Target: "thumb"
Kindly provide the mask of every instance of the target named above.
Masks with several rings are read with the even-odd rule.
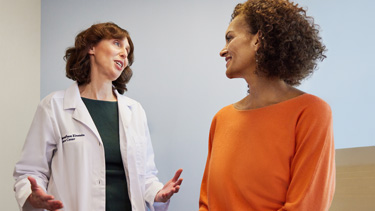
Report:
[[[29,176],[28,175],[28,179],[31,185],[31,190],[34,191],[37,189],[38,189],[38,185],[36,181],[33,177]]]

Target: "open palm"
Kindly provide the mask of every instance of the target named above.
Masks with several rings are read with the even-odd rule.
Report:
[[[179,178],[183,170],[182,169],[178,169],[175,174],[173,178],[166,183],[163,188],[159,191],[155,197],[155,202],[165,202],[169,200],[173,195],[173,194],[178,192],[180,188],[180,186],[183,180],[182,178]]]
[[[46,209],[52,211],[59,211],[57,210],[63,208],[63,206],[62,201],[54,200],[54,196],[46,194],[44,190],[39,186],[38,185],[36,181],[33,177],[29,176],[28,179],[29,180],[31,184],[31,188],[32,192],[28,198],[28,202],[35,208],[41,208]]]

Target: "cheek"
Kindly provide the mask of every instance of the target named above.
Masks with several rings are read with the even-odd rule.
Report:
[[[124,67],[124,69],[128,66],[129,62],[127,57],[125,60]]]
[[[111,51],[110,53],[108,50],[104,50],[100,52],[100,56],[99,56],[103,61],[108,60],[108,58],[112,57]]]
[[[114,50],[113,50],[109,47],[105,48],[103,48],[101,52],[102,52],[102,55],[106,57],[111,57],[115,54]]]
[[[108,57],[113,57],[117,55],[117,52],[115,50],[109,49],[108,49],[106,53],[106,55],[110,56]]]
[[[227,48],[231,55],[236,54],[238,50],[237,46],[238,46],[235,41],[232,41],[228,46]]]

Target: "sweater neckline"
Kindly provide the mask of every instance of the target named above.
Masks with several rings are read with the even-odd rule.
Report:
[[[300,95],[277,103],[266,106],[260,108],[248,109],[243,110],[237,109],[234,105],[234,103],[229,106],[236,111],[241,112],[247,112],[258,111],[265,110],[287,104],[300,100],[300,99],[305,97],[311,95],[307,93],[304,93]]]

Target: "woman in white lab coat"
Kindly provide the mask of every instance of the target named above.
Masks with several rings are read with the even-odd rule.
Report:
[[[16,198],[21,210],[45,210],[88,211],[131,210],[136,211],[143,210],[167,210],[170,197],[179,190],[182,180],[180,176],[182,169],[178,170],[173,178],[164,185],[158,181],[154,159],[154,155],[147,124],[145,112],[139,103],[122,95],[127,90],[126,85],[131,78],[134,46],[128,32],[113,23],[102,23],[94,25],[78,34],[76,38],[74,47],[67,49],[65,56],[67,62],[66,69],[66,76],[76,82],[67,89],[50,94],[40,102],[24,145],[20,161],[16,164],[14,172]]]

